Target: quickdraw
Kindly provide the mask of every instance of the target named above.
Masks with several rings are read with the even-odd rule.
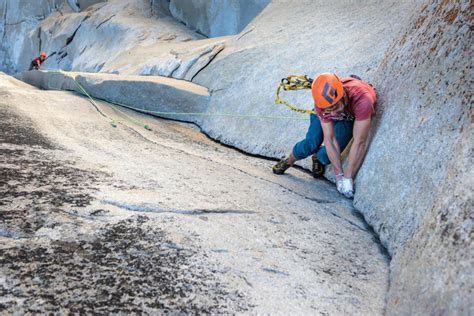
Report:
[[[313,80],[305,75],[290,75],[287,77],[282,79],[280,84],[278,86],[276,93],[275,100],[275,104],[284,104],[290,109],[296,112],[307,114],[316,114],[314,110],[311,110],[298,108],[281,99],[279,95],[281,89],[286,91],[291,90],[298,90],[311,89],[312,82]]]

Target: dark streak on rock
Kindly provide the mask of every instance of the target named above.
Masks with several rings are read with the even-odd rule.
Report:
[[[77,32],[82,25],[81,23],[76,29],[71,36],[66,39],[66,43],[65,46],[68,46],[73,40]]]
[[[237,40],[239,40],[246,35],[253,31],[254,29],[253,28],[247,31],[241,35],[239,36]]]
[[[222,209],[199,209],[179,210],[175,209],[163,208],[153,205],[138,205],[122,203],[116,201],[108,200],[104,200],[103,203],[115,206],[129,211],[138,212],[161,213],[170,213],[184,215],[191,215],[214,214],[254,214],[254,211],[246,210]]]
[[[331,212],[332,215],[336,217],[345,221],[356,228],[367,232],[368,230],[368,226],[365,222],[365,220],[361,220],[365,225],[365,227],[362,227],[347,219],[333,212]]]
[[[222,49],[213,56],[212,57],[208,62],[207,64],[203,66],[200,70],[196,72],[192,78],[190,79],[191,83],[197,75],[209,65],[213,62],[212,61],[226,48],[224,48]]]
[[[271,268],[262,268],[263,271],[272,273],[280,275],[288,276],[290,275],[286,272],[281,271]]]
[[[115,14],[112,15],[104,20],[96,26],[96,30],[97,29],[101,26],[109,21],[115,16],[117,15]]]

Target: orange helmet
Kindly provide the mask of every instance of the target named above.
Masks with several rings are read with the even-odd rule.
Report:
[[[331,106],[335,104],[342,98],[344,94],[343,85],[339,78],[335,74],[331,73],[322,73],[313,81],[312,86],[312,94],[315,104],[319,108],[326,108]]]
[[[41,52],[40,57],[44,57],[45,58],[46,57],[46,53],[45,52]]]

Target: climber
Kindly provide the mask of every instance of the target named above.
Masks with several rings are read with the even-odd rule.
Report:
[[[42,63],[47,59],[46,54],[45,52],[41,52],[40,56],[33,59],[30,66],[29,70],[34,70],[32,69],[38,70],[41,66]]]
[[[273,166],[273,173],[282,174],[297,161],[312,155],[312,172],[314,177],[323,176],[326,165],[332,164],[336,177],[336,187],[340,193],[349,198],[354,196],[354,187],[353,180],[362,163],[366,149],[366,144],[372,116],[374,113],[376,101],[376,94],[373,87],[356,76],[339,79],[334,73],[321,73],[313,82],[311,87],[314,103],[314,109],[317,115],[311,114],[309,127],[305,139],[295,144],[291,153]],[[349,155],[347,167],[343,171],[340,154],[353,137],[354,138]],[[324,147],[321,146],[324,140]]]

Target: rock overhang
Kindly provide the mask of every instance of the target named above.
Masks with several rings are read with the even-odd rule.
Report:
[[[30,71],[17,74],[16,78],[40,88],[50,90],[68,90],[83,94],[87,93],[91,97],[130,107],[139,111],[167,118],[189,122],[200,123],[200,116],[185,113],[204,113],[210,98],[209,92],[206,88],[187,81],[161,77],[143,76],[120,76],[112,74],[103,74],[55,71]]]

